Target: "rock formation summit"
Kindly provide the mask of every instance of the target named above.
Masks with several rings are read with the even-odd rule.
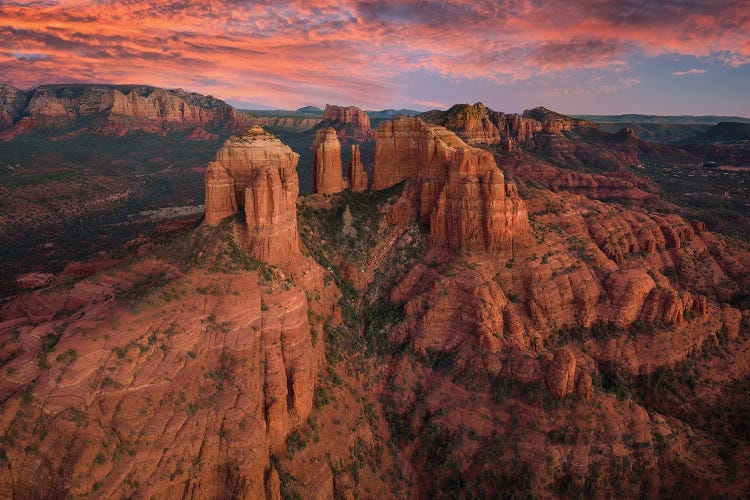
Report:
[[[247,239],[250,253],[257,259],[276,265],[284,263],[299,251],[297,227],[296,207],[299,185],[296,169],[299,156],[279,139],[259,126],[254,126],[242,134],[229,138],[216,155],[215,161],[210,163],[205,177],[206,201],[206,223],[213,225],[238,212],[239,208],[244,208],[247,227]]]
[[[356,141],[363,141],[375,139],[375,131],[371,128],[370,119],[366,112],[359,108],[354,106],[349,106],[345,107],[334,105],[326,104],[323,116],[323,126],[336,126],[340,137],[342,138],[346,137]]]
[[[419,217],[422,223],[429,223],[431,244],[457,248],[462,246],[482,248],[491,252],[509,250],[528,239],[530,228],[525,205],[518,195],[515,184],[506,181],[490,153],[468,145],[452,132],[442,127],[426,123],[422,119],[399,116],[392,121],[381,124],[377,133],[373,189],[384,189],[407,179],[415,179],[418,184],[417,202]]]
[[[317,131],[313,147],[313,188],[316,193],[327,194],[332,194],[342,191],[343,185],[341,151],[341,145],[338,139],[336,130],[330,126]]]

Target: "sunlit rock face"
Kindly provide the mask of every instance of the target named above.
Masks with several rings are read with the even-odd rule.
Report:
[[[335,128],[329,127],[317,131],[315,140],[313,146],[313,178],[314,184],[313,188],[316,193],[329,194],[340,192],[343,188],[342,164],[341,155],[341,147]]]
[[[384,189],[407,179],[415,179],[420,183],[418,199],[419,217],[423,223],[429,223],[431,244],[439,246],[482,248],[491,252],[512,249],[514,245],[522,245],[529,239],[530,231],[526,209],[513,183],[505,181],[503,173],[499,170],[491,154],[467,145],[455,134],[444,128],[426,123],[420,119],[401,116],[378,127],[373,189]]]
[[[247,241],[250,252],[255,258],[273,264],[284,263],[299,251],[296,212],[296,201],[299,189],[298,177],[296,171],[299,156],[277,138],[257,125],[244,133],[227,140],[216,156],[215,161],[210,164],[206,174],[206,224],[216,224],[244,207],[247,229]]]

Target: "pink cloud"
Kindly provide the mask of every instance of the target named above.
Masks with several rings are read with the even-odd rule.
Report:
[[[681,76],[699,74],[703,74],[707,73],[707,70],[702,69],[692,68],[692,69],[684,71],[676,71],[672,73],[673,75],[677,76]]]
[[[483,78],[502,83],[590,68],[621,71],[629,67],[630,58],[643,56],[688,55],[738,66],[750,63],[750,11],[745,0],[703,2],[626,0],[603,2],[597,0],[536,2],[523,0],[505,5],[489,0],[450,0],[441,2],[352,0],[288,1],[187,0],[177,3],[152,0],[103,1],[93,0],[53,0],[0,5],[0,73],[17,86],[28,87],[41,83],[90,80],[188,88],[235,101],[295,106],[341,99],[367,107],[400,101],[404,88],[399,77],[409,71],[425,70],[450,78]]]

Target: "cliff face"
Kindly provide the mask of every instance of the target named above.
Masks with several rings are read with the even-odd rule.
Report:
[[[368,186],[368,176],[364,168],[360,158],[360,149],[359,145],[351,145],[351,159],[349,165],[349,186],[352,191],[359,192],[367,190]]]
[[[232,137],[225,142],[206,172],[206,223],[215,224],[237,211],[238,207],[244,207],[247,226],[247,240],[250,252],[255,258],[277,265],[285,263],[299,252],[296,213],[296,201],[299,189],[296,167],[299,156],[277,138],[257,125],[240,135]]]
[[[0,139],[9,140],[16,136],[41,128],[65,130],[79,126],[88,133],[112,136],[120,136],[135,130],[163,134],[172,131],[219,130],[228,131],[240,128],[245,121],[230,105],[212,97],[178,90],[171,90],[142,86],[72,85],[43,85],[25,93],[11,92],[6,85],[3,91],[2,116]]]
[[[455,132],[468,144],[502,144],[506,150],[513,150],[520,143],[524,143],[542,133],[557,134],[579,127],[591,128],[593,125],[586,121],[565,116],[540,107],[525,111],[523,115],[515,114],[508,114],[491,110],[481,103],[471,104],[456,104],[446,111],[435,110],[418,115],[428,122],[443,126]]]
[[[360,108],[352,106],[345,107],[334,105],[326,104],[323,116],[323,122],[324,126],[331,126],[335,127],[340,137],[359,142],[368,140],[372,140],[375,136],[375,131],[371,128],[370,119],[366,113]]]
[[[0,131],[13,125],[20,117],[28,102],[28,93],[9,85],[0,84]]]
[[[378,127],[373,189],[384,189],[406,179],[415,179],[418,186],[417,202],[419,217],[423,223],[430,223],[430,241],[435,245],[478,247],[493,252],[512,249],[515,244],[522,244],[529,237],[530,231],[523,201],[519,198],[514,184],[505,181],[491,154],[468,146],[453,133],[443,128],[428,124],[418,118],[399,117]]]
[[[290,116],[260,115],[244,112],[241,115],[248,125],[258,125],[264,127],[270,127],[293,132],[304,132],[313,128],[321,121],[319,118]]]
[[[201,255],[211,264],[183,271],[168,262],[148,258],[136,264],[102,272],[70,289],[58,288],[41,297],[27,297],[3,310],[0,334],[5,337],[15,330],[23,342],[1,351],[13,376],[5,376],[0,383],[3,405],[0,432],[16,436],[13,445],[3,445],[5,466],[0,474],[0,489],[8,494],[40,496],[97,495],[114,496],[136,494],[162,498],[255,497],[278,494],[278,485],[269,491],[264,478],[275,473],[268,456],[284,449],[287,435],[306,421],[313,407],[313,392],[320,354],[313,345],[311,332],[322,334],[308,324],[308,309],[327,314],[320,304],[308,303],[307,295],[323,294],[322,274],[318,267],[309,267],[304,288],[262,278],[258,272],[247,270],[222,270],[213,263],[217,233],[204,226],[194,244],[202,241]],[[45,302],[44,308],[35,310],[33,327],[26,312],[35,299]],[[44,426],[44,447],[25,446],[40,438],[33,428]],[[152,279],[153,295],[140,289],[145,279]],[[177,289],[183,294],[178,301],[163,298]],[[78,312],[71,317],[64,315],[72,308]]]
[[[334,128],[329,127],[317,131],[313,147],[313,186],[314,192],[324,194],[330,194],[342,191],[343,187],[343,181],[341,151],[341,146]]]

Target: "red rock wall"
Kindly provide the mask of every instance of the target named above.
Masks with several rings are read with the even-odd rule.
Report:
[[[430,240],[433,245],[454,247],[465,246],[480,248],[493,252],[510,249],[516,244],[520,244],[529,237],[530,229],[525,207],[513,183],[506,183],[491,154],[468,146],[453,133],[444,128],[428,124],[418,118],[398,117],[392,121],[382,124],[377,131],[376,153],[373,189],[384,189],[410,177],[421,183],[418,200],[420,221],[430,224]]]
[[[335,128],[329,127],[317,131],[313,147],[313,188],[314,192],[324,194],[331,194],[343,191],[343,182],[341,152],[341,147]]]
[[[367,190],[368,186],[368,176],[364,168],[360,158],[360,149],[359,145],[351,145],[351,158],[349,166],[349,186],[352,191],[359,192]]]
[[[216,159],[207,173],[206,222],[214,224],[225,217],[233,203],[245,209],[248,243],[251,254],[256,258],[274,265],[286,264],[299,253],[296,213],[296,200],[300,189],[296,169],[299,156],[277,138],[256,125],[243,134],[228,139],[217,154]],[[223,168],[231,180],[216,177],[219,167]],[[226,186],[233,183],[233,193]]]

